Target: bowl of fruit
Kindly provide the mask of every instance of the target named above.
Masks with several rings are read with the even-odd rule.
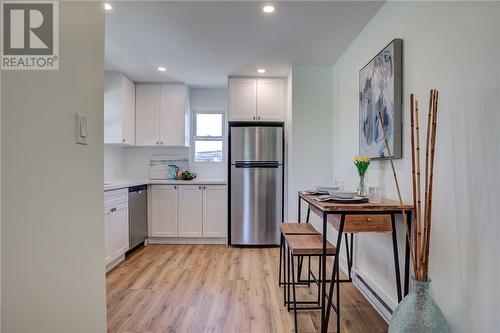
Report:
[[[177,174],[177,178],[180,180],[192,180],[196,178],[197,176],[197,174],[193,172],[187,171],[179,171]]]

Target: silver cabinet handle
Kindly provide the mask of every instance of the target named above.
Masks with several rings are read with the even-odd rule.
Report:
[[[202,188],[200,185],[199,187],[200,191]]]
[[[156,144],[157,145],[160,143],[157,141]]]
[[[112,212],[116,212],[117,209],[115,208],[111,208],[110,212],[111,211]]]
[[[254,115],[253,120],[256,120],[256,117]]]
[[[262,119],[260,118],[262,117],[258,117],[258,120]]]
[[[203,189],[206,189],[206,186],[203,186]]]
[[[121,139],[123,140],[121,141],[125,143],[127,141],[125,139]]]
[[[174,189],[177,189],[177,186],[174,186]]]

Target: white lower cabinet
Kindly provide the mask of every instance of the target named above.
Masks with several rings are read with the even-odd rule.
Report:
[[[178,233],[178,201],[177,186],[169,185],[155,185],[151,187],[151,199],[152,197],[151,208],[152,215],[151,224],[151,236],[158,237],[176,237]]]
[[[225,237],[226,233],[227,219],[227,191],[225,185],[205,185],[203,188],[203,237]]]
[[[178,214],[179,218],[178,223],[178,237],[201,237],[203,229],[203,194],[201,185],[185,185],[179,186],[178,195],[179,200],[178,205]]]
[[[112,263],[123,255],[129,250],[129,234],[128,211],[128,193],[127,188],[123,190],[118,190],[105,192],[104,228],[105,230],[105,265]]]
[[[151,213],[152,211],[150,237],[208,238],[224,238],[226,234],[227,210],[227,197],[225,185],[181,185],[177,186],[167,185],[151,185]]]
[[[118,205],[111,209],[110,220],[110,238],[112,257],[116,258],[120,256],[126,252],[129,248],[129,232],[128,209],[128,202]]]

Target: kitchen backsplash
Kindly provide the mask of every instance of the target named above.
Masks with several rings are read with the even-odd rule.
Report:
[[[118,180],[136,180],[149,179],[150,163],[152,155],[172,156],[172,157],[189,159],[189,148],[183,147],[156,147],[152,148],[142,147],[120,147],[105,145],[104,156],[105,181],[110,182]],[[223,180],[227,179],[227,168],[226,163],[206,165],[196,163],[189,166],[190,170],[198,173],[198,179],[215,180]]]

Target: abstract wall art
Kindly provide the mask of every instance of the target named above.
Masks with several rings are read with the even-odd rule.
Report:
[[[359,155],[375,158],[389,158],[385,144],[379,117],[382,119],[393,158],[402,158],[402,152],[402,63],[402,39],[394,39],[366,65],[359,71]]]

